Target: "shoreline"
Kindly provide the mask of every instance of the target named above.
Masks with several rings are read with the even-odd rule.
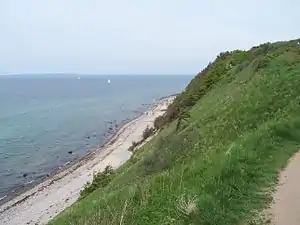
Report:
[[[70,163],[67,167],[62,168],[41,182],[1,205],[0,206],[0,224],[4,225],[39,224],[45,224],[54,217],[77,200],[79,196],[80,191],[87,182],[92,180],[92,175],[94,171],[102,171],[107,165],[111,165],[113,168],[117,168],[127,161],[133,153],[127,150],[131,145],[133,141],[138,141],[142,139],[143,132],[147,126],[152,126],[155,119],[164,113],[169,104],[175,99],[176,95],[172,95],[157,100],[145,112],[129,121],[121,124],[116,133],[111,135],[103,145],[98,148],[93,150],[83,157]]]
[[[155,100],[155,102],[151,104],[147,104],[147,107],[145,107],[144,111],[135,111],[139,114],[130,119],[127,118],[123,120],[118,124],[116,129],[112,132],[107,131],[108,135],[103,141],[103,144],[99,145],[88,150],[86,154],[80,157],[77,157],[71,160],[56,168],[54,171],[23,184],[17,187],[10,193],[0,197],[0,214],[1,212],[1,207],[8,202],[9,202],[22,195],[28,191],[34,188],[40,184],[52,178],[56,175],[61,173],[66,170],[70,169],[71,167],[76,166],[73,170],[77,169],[85,160],[91,159],[92,155],[99,151],[107,145],[111,143],[121,129],[127,124],[141,116],[146,111],[150,110],[157,102],[171,97],[172,95],[164,97]]]
[[[160,101],[170,98],[178,96],[178,94],[171,94],[157,99],[152,103],[146,103],[142,104],[144,110],[133,110],[137,115],[131,118],[127,118],[116,124],[114,121],[107,121],[108,124],[116,126],[116,127],[112,133],[109,129],[106,131],[108,134],[103,141],[103,143],[93,147],[88,150],[83,156],[72,159],[57,167],[54,171],[50,172],[46,175],[41,176],[29,182],[22,184],[14,189],[10,193],[0,197],[0,214],[1,212],[1,206],[11,201],[40,184],[52,178],[57,174],[61,173],[66,170],[75,165],[77,165],[76,169],[82,161],[91,159],[91,155],[95,154],[95,152],[99,151],[107,145],[113,141],[120,130],[127,124],[138,118],[155,106]]]

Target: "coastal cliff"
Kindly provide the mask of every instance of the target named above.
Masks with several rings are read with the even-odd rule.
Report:
[[[162,130],[151,141],[136,151],[129,161],[117,171],[115,177],[107,186],[98,189],[76,204],[65,211],[52,221],[50,225],[71,224],[227,224],[263,224],[268,223],[263,213],[272,199],[272,191],[276,184],[278,173],[286,164],[288,159],[299,150],[300,142],[300,52],[299,39],[286,42],[268,43],[254,47],[247,51],[222,52],[217,58],[198,74],[168,108],[165,114],[156,120],[156,128]]]
[[[286,164],[289,158],[300,149],[300,52],[299,39],[285,42],[267,43],[252,48],[246,51],[237,50],[220,54],[190,82],[186,88],[156,119],[153,123],[156,133],[151,140],[136,149],[126,163],[114,170],[112,179],[104,185],[100,186],[66,209],[51,221],[50,225],[74,224],[78,225],[115,224],[135,224],[139,225],[158,224],[266,224],[269,219],[265,218],[264,211],[272,201],[272,192],[277,182],[278,173]]]

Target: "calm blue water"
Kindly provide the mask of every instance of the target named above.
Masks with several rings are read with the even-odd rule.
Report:
[[[0,76],[0,199],[5,196],[11,196],[13,192],[17,192],[21,190],[33,181],[37,181],[47,174],[53,172],[59,167],[76,158],[84,156],[90,150],[103,143],[107,137],[109,126],[107,121],[114,121],[120,123],[126,119],[130,119],[138,115],[137,110],[145,110],[145,104],[151,104],[158,98],[182,91],[190,80],[191,76],[84,76],[78,79],[74,76],[24,76]],[[110,84],[106,83],[108,78],[112,80]],[[72,154],[67,153],[72,150]]]

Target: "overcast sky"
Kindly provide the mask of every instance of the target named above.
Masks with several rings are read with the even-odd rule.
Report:
[[[295,39],[300,37],[300,0],[254,0],[250,1],[230,0],[123,0],[0,0],[0,74],[13,73],[70,72],[88,74],[195,74],[201,69],[221,51],[248,48],[264,42],[271,41]]]

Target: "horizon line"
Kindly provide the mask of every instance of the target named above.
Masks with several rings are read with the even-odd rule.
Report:
[[[1,74],[0,72],[0,76],[22,76],[31,75],[35,76],[54,75],[67,75],[74,76],[72,75],[81,76],[130,76],[147,76],[164,75],[168,76],[181,75],[196,75],[194,74],[187,74],[189,73],[183,74],[184,73],[180,74],[176,73],[177,74],[166,73],[162,73],[144,74],[135,73],[129,74],[131,73],[121,74],[112,74],[110,73],[106,74],[100,73],[102,74],[92,73],[78,73],[60,72],[45,72],[41,73],[5,73]]]

